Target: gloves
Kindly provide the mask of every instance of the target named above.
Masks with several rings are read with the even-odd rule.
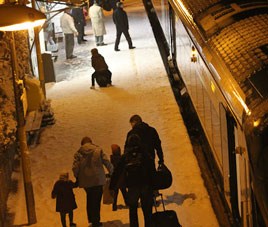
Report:
[[[78,185],[78,179],[77,177],[75,183],[74,181],[75,187],[78,187],[79,183]]]

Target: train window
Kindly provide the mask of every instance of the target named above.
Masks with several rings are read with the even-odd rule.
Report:
[[[262,98],[266,97],[268,94],[268,77],[267,68],[266,68],[262,70],[249,77],[248,80],[249,80],[251,84],[257,92]]]

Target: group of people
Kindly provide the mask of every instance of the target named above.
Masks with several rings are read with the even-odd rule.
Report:
[[[72,59],[77,57],[73,55],[74,43],[74,36],[77,36],[78,44],[84,44],[87,40],[83,38],[85,34],[84,29],[85,23],[85,13],[81,7],[75,7],[77,8],[69,9],[71,8],[66,9],[60,19],[61,27],[65,37],[65,43],[66,59]],[[116,27],[116,39],[114,47],[114,51],[120,51],[119,46],[120,40],[122,33],[123,33],[129,45],[129,49],[134,49],[131,38],[129,34],[129,29],[128,18],[126,13],[123,9],[124,5],[120,1],[116,2],[116,6],[113,10],[113,21]],[[93,5],[89,9],[89,15],[91,20],[93,33],[95,37],[96,46],[101,46],[108,45],[104,43],[104,36],[106,32],[104,20],[104,15],[102,9],[97,0],[95,0]]]
[[[77,182],[72,182],[68,177],[68,173],[65,171],[61,173],[60,178],[54,185],[52,193],[52,198],[56,198],[56,211],[60,213],[62,226],[66,227],[66,214],[69,215],[70,226],[77,226],[73,221],[73,211],[77,206],[73,191],[73,187],[79,187],[85,190],[87,198],[87,214],[88,222],[92,223],[92,227],[97,227],[102,226],[100,214],[101,205],[101,201],[103,193],[103,185],[105,185],[107,175],[111,177],[111,181],[109,187],[114,197],[114,201],[112,207],[113,211],[117,211],[117,201],[118,191],[121,190],[126,204],[129,208],[129,215],[130,227],[139,227],[137,213],[138,205],[138,201],[141,200],[141,205],[144,217],[145,227],[152,227],[152,216],[153,196],[152,177],[155,172],[155,150],[160,163],[164,163],[161,141],[157,132],[154,128],[145,123],[139,115],[134,115],[130,118],[130,122],[132,129],[128,132],[124,148],[124,152],[121,156],[121,150],[119,145],[115,144],[111,144],[112,154],[109,160],[102,148],[94,144],[91,138],[85,136],[82,140],[80,149],[74,154],[74,158],[72,170]],[[103,165],[107,168],[108,174],[106,174]]]

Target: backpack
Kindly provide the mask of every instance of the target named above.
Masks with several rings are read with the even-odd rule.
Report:
[[[128,149],[127,149],[124,156],[125,156],[125,168],[128,175],[133,175],[142,174],[144,167],[144,154],[140,148],[138,147],[132,147]]]

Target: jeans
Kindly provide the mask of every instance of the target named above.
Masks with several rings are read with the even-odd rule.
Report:
[[[97,44],[103,44],[103,36],[95,36],[96,45]]]
[[[141,207],[143,212],[144,218],[145,227],[151,227],[152,223],[152,216],[153,196],[153,190],[150,186],[144,185],[146,186],[134,187],[130,187],[128,188],[127,199],[129,210],[130,227],[137,227],[139,226],[138,221],[138,216],[137,212],[138,204],[139,199],[141,199]]]

